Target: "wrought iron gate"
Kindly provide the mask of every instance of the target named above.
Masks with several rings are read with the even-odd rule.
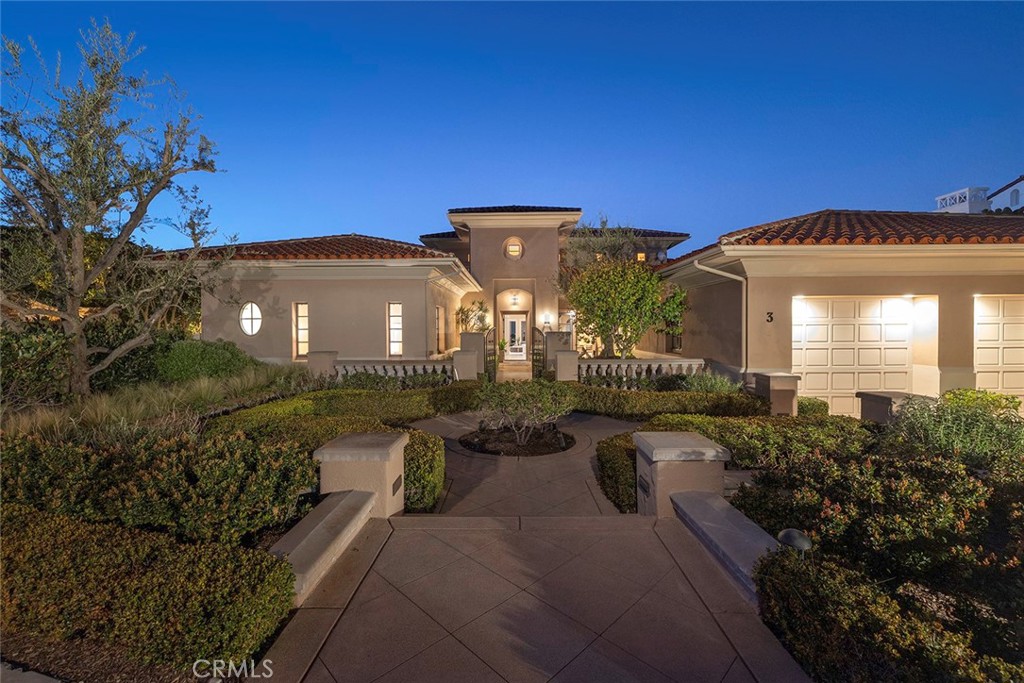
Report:
[[[531,358],[532,360],[532,376],[535,378],[541,378],[544,372],[546,360],[545,355],[545,339],[543,331],[535,327],[533,331],[532,338]]]
[[[485,373],[488,381],[495,382],[497,374],[498,362],[496,339],[496,331],[493,327],[485,333]]]

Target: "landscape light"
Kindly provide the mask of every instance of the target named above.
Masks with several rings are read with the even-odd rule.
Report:
[[[781,530],[777,537],[780,543],[800,551],[801,559],[805,551],[810,549],[812,545],[810,538],[805,534],[799,530],[791,528]]]

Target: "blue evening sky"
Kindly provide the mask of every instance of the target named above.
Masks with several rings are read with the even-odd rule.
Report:
[[[172,75],[205,118],[201,129],[218,143],[223,174],[197,177],[221,230],[244,241],[354,232],[413,241],[422,233],[449,229],[444,213],[449,207],[515,203],[582,206],[587,218],[693,233],[688,249],[705,244],[723,232],[824,208],[932,210],[935,195],[970,185],[1000,186],[1024,172],[1024,3],[813,4],[511,3],[505,4],[4,2],[1,31],[20,42],[33,35],[46,56],[74,60],[77,33],[91,18],[109,17],[118,32],[134,31],[147,50],[140,63],[152,72]],[[183,246],[165,230],[149,237],[161,246]]]

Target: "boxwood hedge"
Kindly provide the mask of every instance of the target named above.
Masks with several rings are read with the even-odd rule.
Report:
[[[0,587],[0,623],[4,631],[55,640],[80,639],[118,646],[130,656],[148,664],[167,664],[184,670],[198,659],[247,659],[270,638],[291,607],[294,578],[288,564],[266,552],[216,544],[181,544],[168,535],[110,524],[96,524],[7,502],[1,508],[3,534],[0,546],[5,578]]]
[[[767,415],[769,411],[768,403],[764,399],[744,393],[733,393],[690,391],[631,391],[580,384],[572,384],[576,395],[575,409],[581,412],[599,414],[621,419],[641,420],[665,413],[681,413],[720,416],[742,416]]]

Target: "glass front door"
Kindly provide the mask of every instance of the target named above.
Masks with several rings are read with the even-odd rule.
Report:
[[[506,360],[526,360],[527,332],[527,314],[504,314],[504,339],[506,343],[505,356]]]

